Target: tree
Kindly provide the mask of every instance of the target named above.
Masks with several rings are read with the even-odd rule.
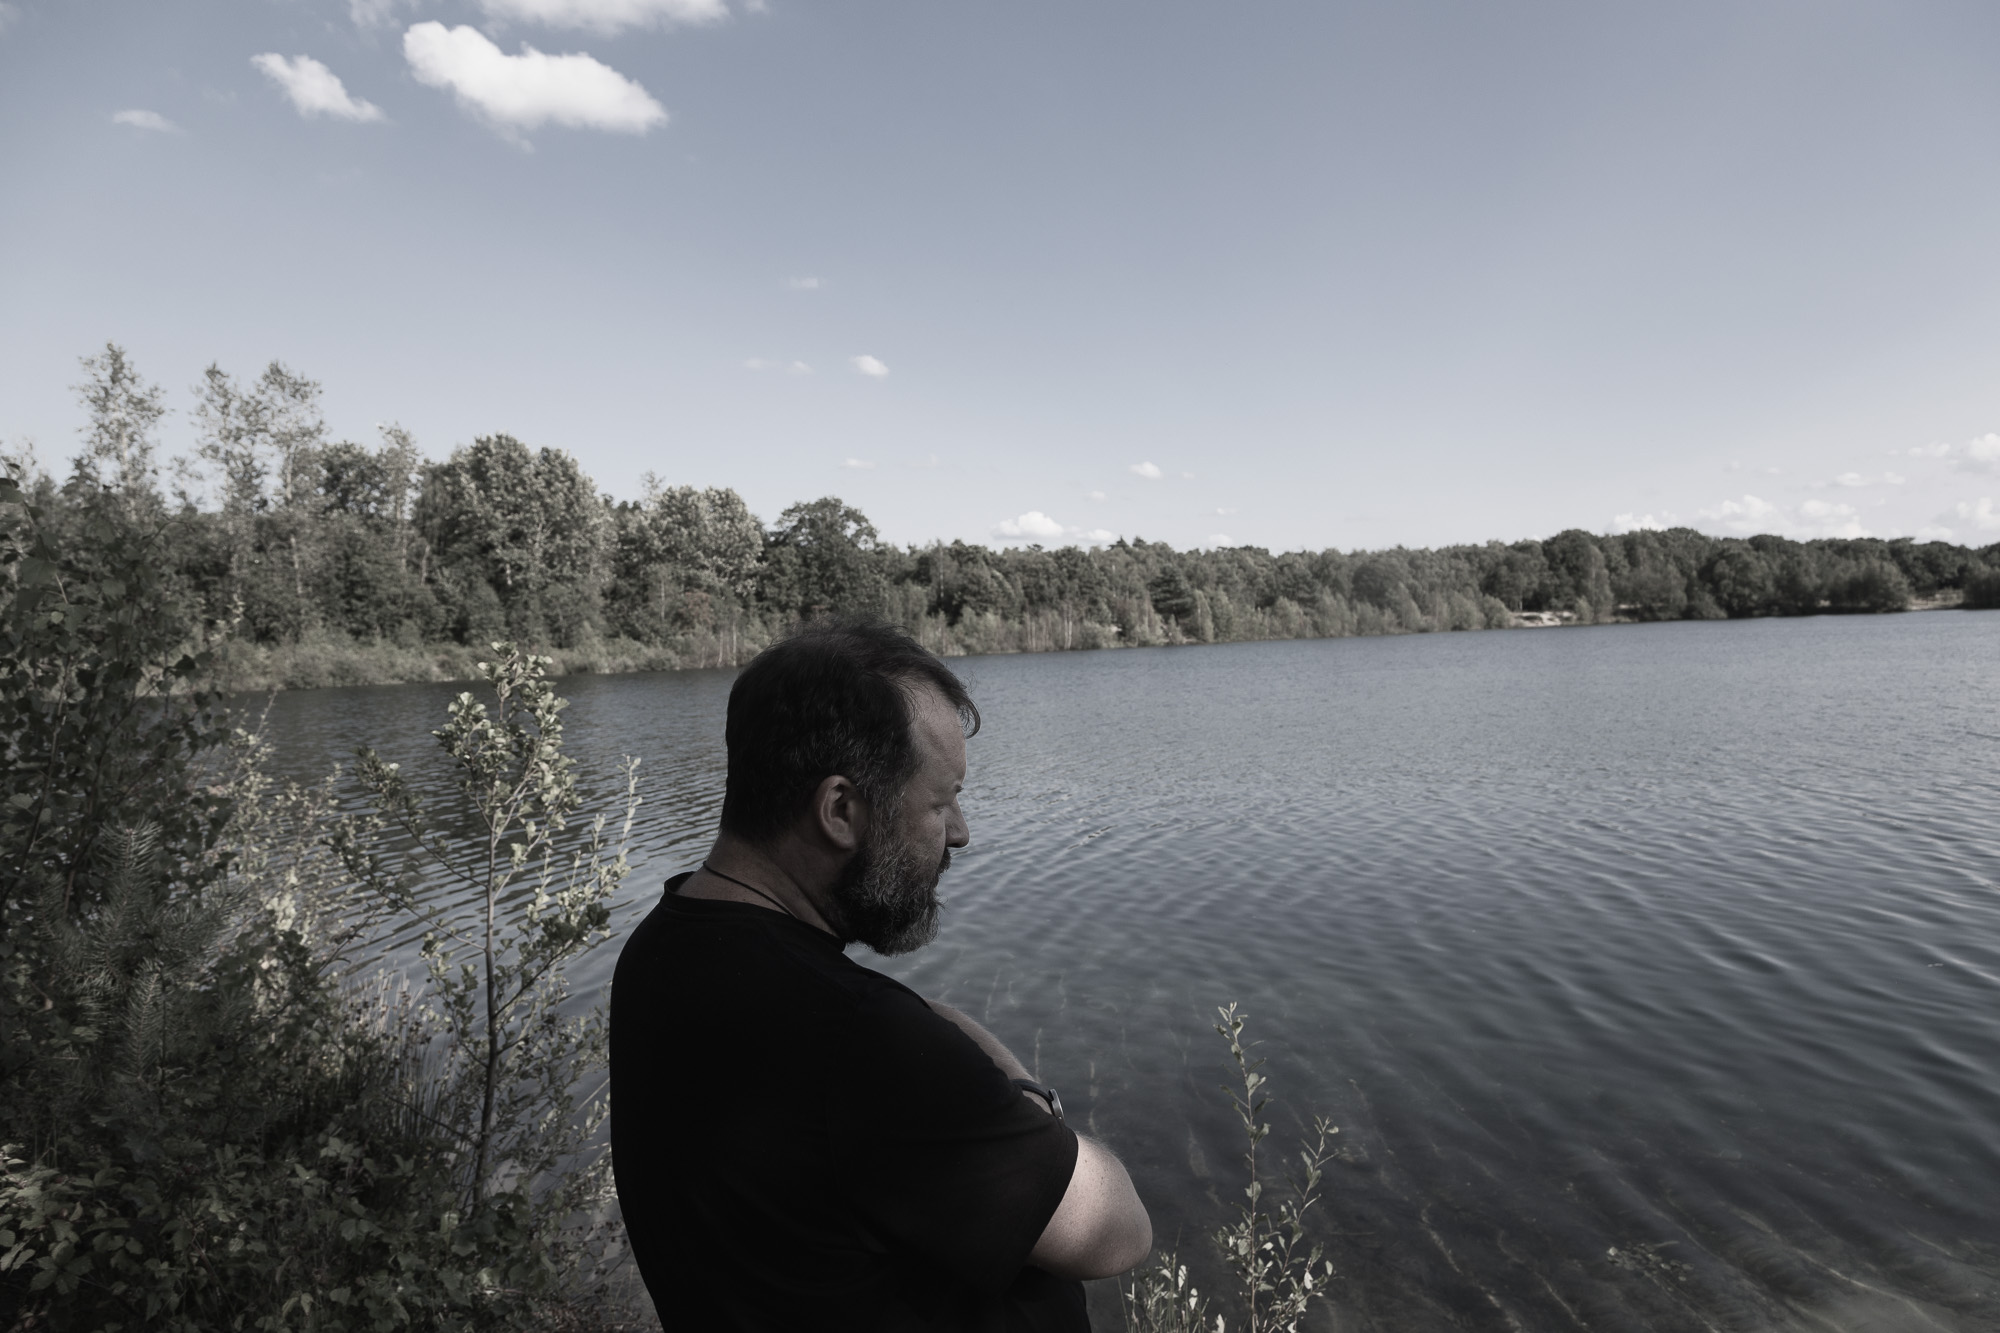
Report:
[[[424,585],[422,572],[410,569],[410,487],[416,459],[415,446],[405,431],[387,426],[382,446],[373,450],[346,440],[319,449],[313,502],[315,574],[313,596],[321,618],[357,636],[377,636],[402,632],[435,633],[441,628],[436,599]]]
[[[1854,563],[1847,573],[1835,580],[1829,588],[1830,600],[1835,609],[1868,613],[1896,612],[1908,609],[1911,596],[1911,584],[1899,568],[1885,559],[1869,557]]]
[[[455,451],[449,460],[426,467],[416,509],[416,523],[439,560],[488,585],[503,608],[509,627],[522,638],[571,643],[597,616],[607,516],[593,484],[567,452],[546,448],[534,452],[512,436],[493,434]]]
[[[1541,543],[1548,570],[1545,597],[1547,604],[1576,612],[1580,620],[1591,621],[1609,618],[1615,601],[1605,560],[1596,540],[1592,535],[1579,529],[1568,529]]]
[[[1175,565],[1165,565],[1148,582],[1148,591],[1153,608],[1161,616],[1171,618],[1185,630],[1191,629],[1196,610],[1196,593],[1181,570]]]
[[[122,348],[108,341],[103,352],[81,360],[87,377],[77,388],[88,416],[84,449],[76,461],[76,480],[84,486],[113,488],[133,519],[157,513],[160,505],[153,433],[165,412],[162,387],[144,382]]]
[[[753,599],[763,551],[763,528],[734,490],[720,488],[664,487],[650,471],[644,476],[645,498],[638,504],[620,504],[614,514],[612,583],[606,599],[621,629],[643,639],[656,639],[667,633],[692,629],[715,630]]]
[[[880,607],[885,587],[878,565],[879,534],[863,513],[834,496],[793,505],[781,513],[768,541],[761,593],[766,601],[788,614],[809,616],[834,611],[875,611]]]
[[[0,630],[0,940],[20,913],[69,911],[96,898],[97,840],[113,827],[156,828],[163,862],[174,877],[195,881],[214,870],[209,857],[230,814],[226,802],[203,783],[201,764],[227,733],[217,714],[219,697],[206,686],[210,661],[184,649],[189,622],[165,574],[160,530],[134,526],[118,492],[94,487],[72,500],[81,506],[66,547],[52,547],[39,508],[29,504],[16,479],[0,475],[0,565],[11,587]]]
[[[270,466],[265,456],[266,430],[263,400],[242,390],[233,378],[212,362],[198,387],[196,457],[210,469],[206,480],[213,489],[219,512],[217,526],[222,546],[226,596],[241,601],[243,577],[253,553],[256,515],[266,506],[265,483]],[[185,507],[194,508],[193,498],[184,496]]]
[[[1383,552],[1364,560],[1354,569],[1351,578],[1354,597],[1386,610],[1396,608],[1407,595],[1405,580],[1408,570],[1400,552]]]
[[[1022,557],[1023,567],[1019,581],[1026,605],[1049,609],[1057,615],[1062,628],[1062,647],[1068,650],[1077,646],[1077,631],[1082,620],[1108,616],[1104,608],[1105,578],[1090,553],[1071,545],[1051,552],[1037,552]]]
[[[392,910],[425,925],[423,951],[447,1040],[450,1094],[466,1107],[452,1118],[473,1127],[466,1205],[477,1213],[497,1191],[541,1191],[535,1209],[556,1225],[602,1186],[602,1165],[565,1182],[548,1179],[558,1164],[583,1151],[606,1110],[600,1100],[581,1116],[570,1094],[579,1078],[603,1066],[608,1032],[601,1007],[582,1020],[562,1020],[563,966],[608,937],[609,898],[628,871],[626,852],[637,807],[636,760],[626,760],[624,821],[609,844],[600,813],[581,842],[561,836],[581,802],[572,762],[562,752],[562,701],[547,680],[548,660],[496,642],[497,661],[479,664],[482,678],[495,696],[497,715],[466,691],[450,705],[448,725],[433,733],[447,756],[476,834],[469,865],[449,834],[426,812],[397,765],[385,763],[371,750],[361,751],[360,775],[377,813],[352,819],[337,832],[335,844],[353,874]],[[383,852],[385,829],[478,896],[478,910],[469,922],[421,894]]]
[[[1703,583],[1723,611],[1732,618],[1767,615],[1773,611],[1776,594],[1776,584],[1773,571],[1767,557],[1745,543],[1732,541],[1725,544],[1710,560],[1702,572]]]

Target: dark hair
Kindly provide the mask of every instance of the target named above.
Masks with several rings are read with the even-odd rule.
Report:
[[[835,774],[849,778],[873,812],[890,808],[915,770],[917,755],[911,732],[911,690],[933,685],[958,712],[968,737],[978,731],[979,715],[962,683],[943,663],[900,629],[872,618],[831,617],[813,621],[761,653],[744,669],[732,687],[726,712],[727,781],[720,823],[724,830],[759,842],[777,836],[802,814],[822,780]]]

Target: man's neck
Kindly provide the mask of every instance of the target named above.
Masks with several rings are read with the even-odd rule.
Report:
[[[740,902],[787,914],[830,935],[838,936],[820,905],[820,894],[833,875],[816,863],[823,858],[802,856],[784,840],[771,847],[754,844],[725,831],[720,834],[701,867],[680,887],[679,894],[686,897]]]

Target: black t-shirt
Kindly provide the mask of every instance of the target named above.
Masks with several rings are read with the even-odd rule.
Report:
[[[681,875],[621,949],[611,1000],[611,1121],[615,1181],[634,1253],[667,1332],[834,1330],[991,1333],[1088,1333],[1082,1286],[1026,1266],[1026,1259],[1067,1190],[1078,1153],[1074,1133],[1028,1102],[972,1040],[904,985],[849,960],[832,936],[772,909],[736,902],[680,898]]]

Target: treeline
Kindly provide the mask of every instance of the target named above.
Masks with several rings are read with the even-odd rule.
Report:
[[[59,529],[84,490],[115,489],[128,521],[159,526],[165,572],[200,623],[187,626],[238,678],[297,684],[463,672],[469,657],[500,637],[546,646],[570,669],[734,664],[801,617],[832,609],[873,611],[904,624],[944,654],[1501,628],[1533,615],[1579,623],[1904,610],[1917,599],[2000,606],[2000,548],[1880,539],[1716,538],[1685,528],[1601,536],[1574,529],[1540,541],[1365,552],[1271,552],[1255,546],[1183,551],[1135,538],[1096,549],[990,548],[958,542],[904,548],[885,543],[863,513],[833,497],[795,504],[765,525],[732,490],[668,486],[649,475],[642,498],[614,501],[565,452],[494,434],[427,461],[407,433],[391,425],[371,445],[328,438],[316,384],[275,363],[247,384],[212,366],[195,390],[196,455],[162,472],[154,438],[165,397],[114,344],[84,362],[85,443],[65,478],[29,477],[37,503]]]

